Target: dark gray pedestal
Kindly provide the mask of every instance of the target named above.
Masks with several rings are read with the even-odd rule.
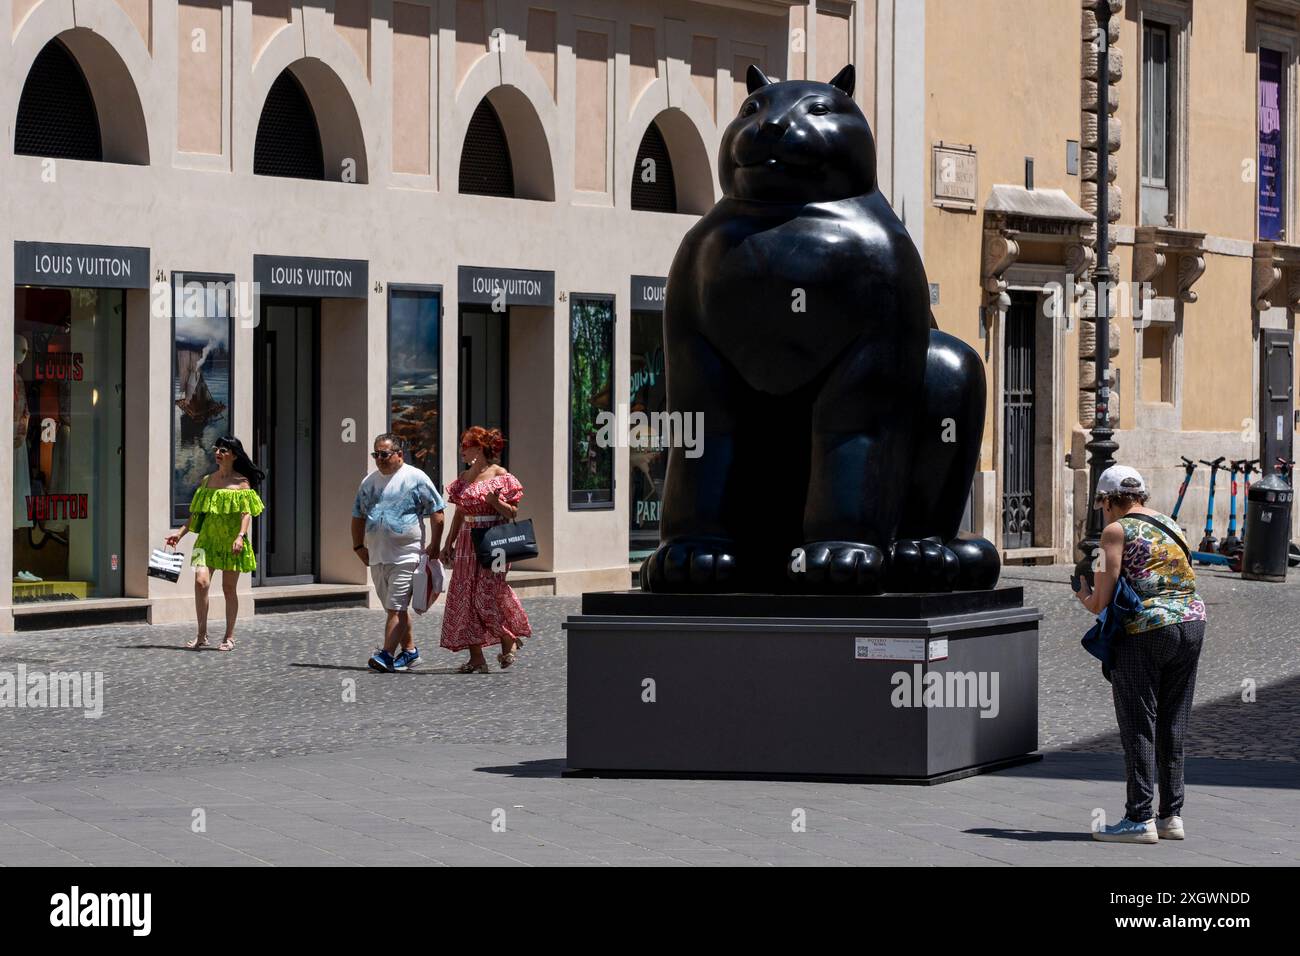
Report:
[[[988,591],[867,597],[759,595],[661,595],[637,591],[584,594],[581,614],[566,619],[568,650],[568,773],[598,776],[732,776],[864,779],[932,783],[1025,761],[1038,747],[1038,610],[1024,607],[1021,587],[1006,587]]]

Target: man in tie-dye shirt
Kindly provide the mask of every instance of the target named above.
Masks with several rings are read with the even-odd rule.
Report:
[[[362,562],[369,566],[376,590],[387,614],[384,645],[370,657],[369,666],[381,672],[405,671],[421,659],[412,634],[409,608],[412,597],[412,580],[423,552],[436,561],[443,532],[445,502],[426,472],[405,463],[403,442],[397,435],[386,433],[376,437],[372,454],[378,468],[362,481],[354,503],[351,526],[354,551]],[[427,536],[425,530],[425,517],[432,517],[432,531]]]

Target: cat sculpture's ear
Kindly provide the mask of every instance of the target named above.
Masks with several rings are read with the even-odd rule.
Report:
[[[855,67],[851,64],[843,68],[835,77],[830,80],[830,84],[851,97],[853,94],[855,86]]]
[[[747,71],[746,80],[748,93],[752,94],[759,89],[770,84],[772,82],[760,68],[754,64],[750,64]]]

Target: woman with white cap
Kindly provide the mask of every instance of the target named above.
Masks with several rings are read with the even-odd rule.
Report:
[[[1142,606],[1125,620],[1125,634],[1112,645],[1111,683],[1126,767],[1127,801],[1124,820],[1094,832],[1094,838],[1108,842],[1155,843],[1160,839],[1183,840],[1184,740],[1191,713],[1196,673],[1206,625],[1205,605],[1199,596],[1189,550],[1173,519],[1144,506],[1149,496],[1141,475],[1131,467],[1114,465],[1100,475],[1094,505],[1103,512],[1100,558],[1091,589],[1085,579],[1076,595],[1087,610],[1097,615],[1110,604],[1121,573],[1140,598]],[[1158,815],[1152,812],[1156,780],[1161,801]]]

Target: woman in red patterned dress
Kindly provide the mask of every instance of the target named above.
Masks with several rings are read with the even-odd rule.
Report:
[[[497,659],[503,670],[515,663],[516,651],[531,632],[529,621],[516,595],[506,582],[505,573],[482,567],[476,557],[470,529],[513,520],[524,492],[521,483],[496,461],[506,441],[499,430],[474,426],[461,435],[460,450],[466,469],[447,489],[447,501],[457,506],[440,559],[453,569],[443,618],[441,646],[453,651],[469,649],[470,659],[458,669],[462,673],[488,673],[483,647],[499,644],[503,648]]]

